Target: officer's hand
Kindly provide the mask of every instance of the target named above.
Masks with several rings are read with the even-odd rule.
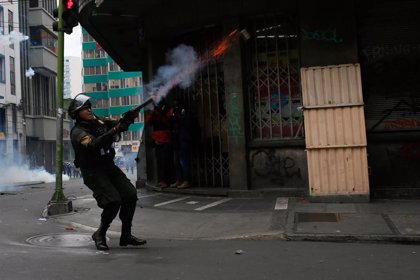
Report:
[[[119,127],[117,128],[119,132],[123,132],[128,131],[128,128],[130,124],[126,122],[122,122],[117,125]]]

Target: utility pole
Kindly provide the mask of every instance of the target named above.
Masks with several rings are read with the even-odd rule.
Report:
[[[56,104],[57,110],[56,133],[56,176],[55,191],[48,205],[48,215],[54,215],[66,213],[72,211],[72,203],[65,196],[63,192],[62,183],[63,159],[63,113],[64,115],[63,106],[63,91],[64,69],[64,44],[63,19],[62,15],[64,10],[63,1],[58,1],[58,28],[57,65],[57,89]]]

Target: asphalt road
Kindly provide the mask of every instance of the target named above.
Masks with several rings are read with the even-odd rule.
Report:
[[[111,238],[109,244],[112,249],[108,252],[98,252],[90,239],[91,232],[82,230],[65,232],[62,224],[53,219],[44,220],[41,216],[42,210],[53,192],[52,184],[23,189],[14,193],[0,195],[0,279],[12,280],[29,279],[102,279],[204,279],[274,279],[367,279],[371,280],[402,279],[418,279],[420,272],[420,246],[415,245],[352,243],[291,242],[280,240],[177,240],[167,238],[148,238],[148,244],[141,248],[120,248],[117,243],[119,238]],[[195,213],[197,208],[213,203],[221,198],[188,198],[172,203],[155,206],[177,198],[166,194],[141,198],[140,203],[149,211],[159,210],[161,214],[176,211]],[[207,208],[201,211],[225,211],[234,209],[248,213],[244,200],[234,199],[213,207]],[[71,187],[66,186],[65,192],[70,196],[90,196],[90,191],[76,184]],[[56,242],[64,236],[75,238],[77,242]],[[49,240],[37,239],[41,234],[50,234]],[[271,209],[276,206],[274,200],[268,205],[263,206]],[[196,204],[186,202],[199,200]]]

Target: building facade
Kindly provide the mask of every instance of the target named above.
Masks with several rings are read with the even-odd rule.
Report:
[[[78,93],[82,92],[82,76],[81,57],[67,56],[64,59],[64,73],[63,94],[65,99],[71,98],[78,94]]]
[[[420,37],[416,35],[420,26],[420,2],[412,0],[290,1],[262,1],[248,0],[200,1],[199,5],[187,1],[164,1],[154,5],[146,1],[126,1],[124,5],[105,1],[97,5],[94,0],[81,0],[80,5],[81,23],[124,70],[142,70],[146,81],[152,80],[157,68],[165,63],[165,52],[181,43],[192,45],[202,59],[202,66],[197,74],[195,84],[186,91],[175,89],[171,94],[177,99],[182,98],[198,119],[201,129],[197,147],[191,158],[194,174],[194,185],[229,192],[274,190],[289,195],[303,194],[315,199],[366,200],[372,197],[411,197],[420,195],[418,139],[420,135],[419,82]],[[222,57],[212,57],[212,51],[231,31],[244,29],[249,33],[244,39],[236,38]],[[150,185],[156,182],[153,146],[147,146],[145,153],[147,158],[145,179]],[[130,15],[114,18],[113,14]]]
[[[84,30],[82,30],[83,42],[82,48],[83,82],[83,92],[88,95],[94,98],[94,113],[101,117],[110,117],[118,120],[124,113],[134,106],[141,103],[143,99],[143,84],[141,72],[124,72],[92,37]],[[116,145],[117,155],[117,163],[121,165],[134,164],[134,159],[137,153],[144,124],[143,121],[143,113],[141,113],[135,123],[131,125],[128,132],[123,133],[122,138]]]
[[[53,11],[57,6],[57,1],[53,0],[33,0],[29,1],[18,1],[19,9],[19,17],[21,24],[20,28],[21,33],[29,35],[29,40],[25,41],[21,44],[21,72],[23,77],[27,70],[31,68],[34,70],[34,75],[28,78],[22,80],[22,88],[24,120],[26,135],[26,155],[30,162],[31,166],[43,166],[49,173],[54,173],[56,169],[56,162],[55,158],[56,150],[56,91],[57,69],[57,35],[52,29],[53,24],[56,20],[53,16]],[[69,121],[66,117],[64,120],[64,142],[69,142]]]
[[[0,160],[8,162],[14,159],[18,159],[24,150],[25,144],[25,135],[23,119],[20,61],[20,41],[14,34],[19,32],[18,4],[11,1],[9,2],[4,2],[0,4],[0,80]]]

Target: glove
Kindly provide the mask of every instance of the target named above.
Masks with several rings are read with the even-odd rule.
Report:
[[[119,132],[123,132],[128,131],[129,126],[130,124],[126,122],[122,122],[120,123],[116,126],[118,131]]]

